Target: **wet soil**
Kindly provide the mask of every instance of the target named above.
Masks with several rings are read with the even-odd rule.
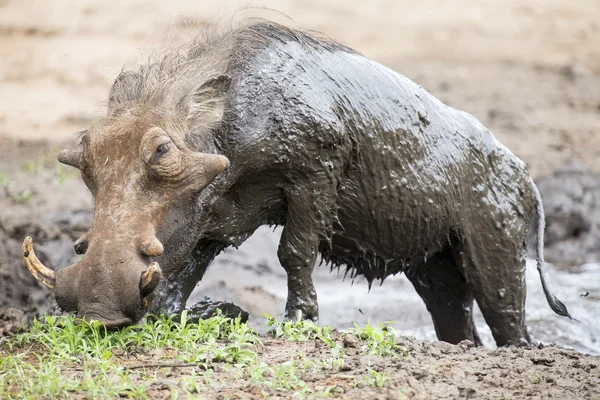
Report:
[[[230,365],[216,362],[212,363],[208,372],[203,365],[173,361],[173,349],[144,350],[140,348],[118,355],[116,350],[112,356],[112,361],[129,370],[131,382],[144,389],[150,399],[172,399],[172,393],[190,389],[190,376],[196,377],[194,398],[227,399],[260,399],[317,398],[321,396],[291,395],[295,392],[328,392],[330,398],[403,400],[413,399],[598,399],[600,395],[600,357],[584,355],[575,351],[553,346],[541,346],[533,349],[519,348],[512,346],[500,349],[476,348],[470,340],[453,345],[442,342],[425,342],[406,336],[397,338],[398,355],[382,357],[365,355],[361,341],[354,334],[331,331],[331,338],[345,354],[343,364],[331,366],[332,349],[318,339],[299,342],[267,336],[250,349],[258,355],[258,362],[276,370],[292,360],[296,367],[293,372],[282,373],[279,382],[273,372],[264,373],[265,381],[259,382],[251,380],[248,372],[242,374]],[[67,379],[83,378],[82,365],[77,363],[62,368],[62,374]],[[32,345],[26,357],[35,363],[35,354],[45,349]],[[370,378],[374,372],[380,377],[379,386]],[[73,392],[73,398],[87,398],[85,393]],[[132,393],[122,392],[120,397],[130,397]],[[0,348],[0,356],[6,352]],[[8,354],[19,349],[14,347]],[[271,387],[267,381],[276,383]],[[87,367],[93,369],[93,363]]]
[[[580,160],[572,159],[562,166],[539,178],[537,182],[543,201],[546,217],[545,244],[546,248],[545,255],[547,260],[558,265],[566,266],[581,265],[587,263],[600,262],[600,176],[594,172]]]
[[[72,246],[73,240],[86,231],[91,223],[91,214],[89,203],[83,208],[77,208],[77,195],[70,196],[66,195],[73,185],[80,186],[71,177],[76,175],[72,172],[64,172],[65,176],[58,176],[53,151],[48,144],[42,143],[16,142],[5,142],[3,149],[5,155],[0,162],[0,293],[0,330],[0,336],[14,332],[17,324],[34,315],[41,315],[52,312],[56,314],[55,303],[50,291],[36,281],[25,267],[21,259],[21,247],[24,237],[30,235],[39,244],[36,249],[40,260],[56,270],[69,264],[74,253]],[[61,182],[60,178],[67,178],[73,182]],[[81,197],[85,198],[85,194],[81,192]]]
[[[494,350],[473,347],[471,342],[465,341],[458,345],[452,345],[442,342],[426,343],[404,336],[399,342],[408,352],[403,359],[395,359],[360,355],[360,349],[347,346],[349,341],[344,341],[347,357],[344,363],[343,371],[326,369],[320,372],[306,374],[305,381],[313,388],[322,391],[328,387],[335,386],[332,391],[334,397],[353,399],[480,399],[501,398],[520,399],[570,398],[593,399],[600,396],[600,357],[583,356],[573,351],[555,347],[548,347],[530,350],[512,347]],[[270,339],[265,341],[261,357],[264,362],[270,365],[276,365],[289,360],[291,355],[304,355],[309,359],[326,359],[331,351],[323,345],[315,345],[315,341],[301,343]],[[262,398],[261,389],[243,380],[230,380],[228,372],[216,370],[211,388],[205,394],[211,398]],[[369,368],[387,376],[388,380],[383,388],[375,388],[365,382],[364,377]],[[267,398],[288,398],[289,394],[270,392]]]

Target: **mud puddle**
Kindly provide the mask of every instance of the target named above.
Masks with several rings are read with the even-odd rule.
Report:
[[[389,277],[381,286],[375,282],[370,291],[364,279],[344,279],[343,272],[329,272],[329,266],[316,266],[314,274],[320,309],[320,323],[342,329],[352,327],[355,323],[393,321],[398,333],[424,340],[437,340],[432,322],[424,304],[408,280],[403,276]],[[277,260],[276,253],[280,229],[274,231],[262,227],[238,249],[230,250],[220,255],[206,273],[204,280],[198,284],[189,302],[191,304],[206,295],[235,303],[250,312],[250,321],[261,330],[265,328],[262,314],[279,315],[283,313],[287,293],[285,272]],[[550,309],[544,296],[534,260],[527,260],[527,286],[526,317],[530,332],[536,341],[572,348],[585,353],[600,354],[600,300],[600,264],[587,264],[577,268],[577,272],[561,270],[548,263],[547,268],[551,286],[556,295],[565,302],[577,322],[555,315]],[[488,347],[495,347],[492,336],[479,309],[475,306],[475,321],[484,344]]]

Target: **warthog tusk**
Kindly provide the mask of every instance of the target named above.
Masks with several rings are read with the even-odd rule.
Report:
[[[37,257],[33,249],[32,238],[28,236],[23,242],[22,251],[23,260],[28,269],[35,278],[41,283],[50,289],[54,289],[56,277],[55,271],[43,265]]]
[[[147,270],[142,274],[141,279],[140,286],[140,290],[142,297],[142,303],[144,307],[148,307],[148,302],[147,298],[158,285],[162,276],[162,272],[158,263],[153,261],[149,266]]]

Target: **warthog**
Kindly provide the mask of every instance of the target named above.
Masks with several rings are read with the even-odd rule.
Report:
[[[265,21],[254,22],[202,39],[133,70],[120,72],[110,92],[106,117],[82,133],[80,148],[60,151],[59,161],[77,168],[95,200],[94,221],[89,233],[75,242],[76,253],[85,254],[84,260],[55,272],[42,266],[33,255],[30,238],[24,244],[24,259],[36,277],[54,290],[57,302],[64,309],[114,327],[135,323],[146,313],[177,313],[184,309],[187,298],[215,256],[229,246],[238,246],[263,224],[284,226],[277,254],[288,278],[287,316],[318,317],[317,297],[311,276],[317,256],[371,282],[403,271],[426,303],[439,339],[453,343],[466,339],[480,343],[472,318],[472,304],[476,300],[498,344],[531,343],[524,320],[526,236],[530,220],[537,214],[538,268],[548,303],[557,314],[569,316],[565,306],[549,291],[542,271],[544,218],[541,199],[524,163],[499,142],[475,117],[443,104],[414,82],[334,41]]]

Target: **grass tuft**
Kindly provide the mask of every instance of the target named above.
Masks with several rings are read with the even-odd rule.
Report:
[[[369,323],[362,327],[355,323],[354,328],[349,329],[349,332],[354,334],[367,342],[363,346],[364,352],[369,355],[384,356],[403,356],[407,350],[396,344],[395,337],[395,333],[390,328],[391,322],[383,322],[374,326]]]
[[[283,318],[277,319],[267,314],[263,314],[268,320],[267,328],[270,328],[272,335],[277,338],[283,337],[291,341],[305,341],[312,340],[316,338],[331,347],[336,346],[331,336],[332,327],[328,326],[323,327],[318,325],[313,320],[307,320],[302,318],[302,312],[299,310],[295,321]]]
[[[110,331],[97,321],[77,321],[71,317],[48,316],[42,321],[34,320],[29,331],[13,338],[7,348],[22,351],[16,355],[0,358],[0,398],[32,397],[61,398],[73,392],[84,392],[94,397],[124,396],[134,398],[146,398],[146,385],[139,385],[139,380],[144,378],[144,371],[133,373],[131,362],[137,359],[135,355],[140,352],[161,349],[160,360],[197,364],[199,368],[207,370],[212,363],[223,362],[243,365],[255,361],[257,355],[251,348],[261,342],[256,332],[239,318],[231,319],[218,314],[208,319],[189,324],[184,312],[179,323],[171,318],[155,317],[147,323],[114,331]],[[134,368],[141,367],[137,361]],[[43,351],[34,351],[41,347]]]
[[[393,333],[387,330],[387,324],[354,328],[351,333],[339,333],[298,316],[294,322],[266,316],[273,336],[292,342],[316,341],[315,345],[325,343],[319,356],[300,351],[276,364],[267,364],[261,355],[266,348],[256,331],[239,318],[231,319],[219,314],[197,322],[188,321],[185,311],[176,322],[172,317],[151,316],[142,324],[117,330],[108,330],[98,322],[78,321],[71,317],[49,316],[33,322],[27,332],[3,341],[0,348],[0,398],[40,398],[57,399],[83,394],[90,398],[111,398],[120,397],[144,399],[156,396],[156,382],[162,382],[170,398],[206,396],[230,385],[232,380],[256,386],[263,397],[281,396],[295,398],[311,398],[337,396],[345,392],[339,385],[321,385],[311,377],[324,371],[343,371],[346,355],[342,334],[357,335],[361,344],[354,351],[382,356],[397,356],[399,348],[395,345]],[[388,379],[386,375],[369,368],[366,375],[356,382],[355,386],[382,388]]]

